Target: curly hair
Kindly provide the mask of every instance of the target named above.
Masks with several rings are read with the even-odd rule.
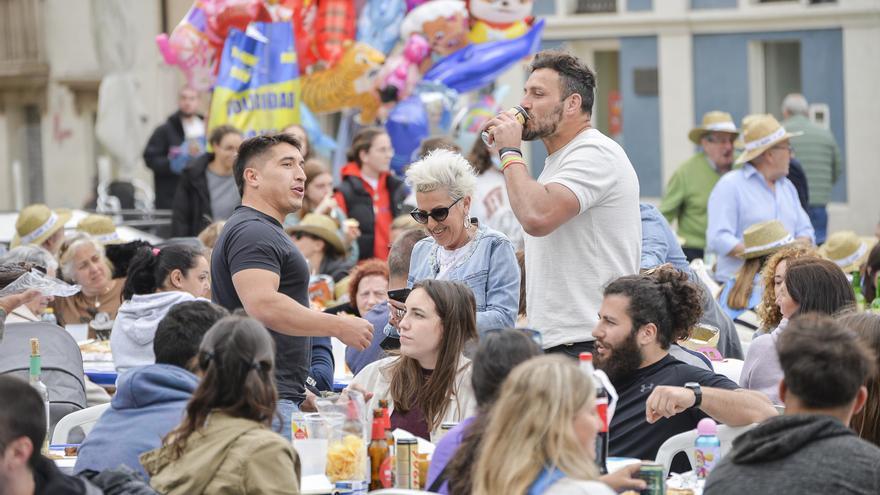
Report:
[[[781,262],[801,258],[815,256],[815,248],[799,245],[796,245],[784,248],[778,251],[771,256],[764,265],[761,274],[763,289],[762,299],[755,310],[762,323],[762,329],[767,330],[771,330],[777,327],[782,319],[782,314],[779,308],[776,304],[776,295],[774,279],[777,266]]]
[[[349,289],[349,301],[355,313],[359,313],[357,309],[357,294],[360,283],[365,276],[376,275],[384,277],[386,280],[390,278],[388,263],[382,260],[374,258],[366,260],[356,266],[350,276]],[[363,315],[357,314],[358,317]]]
[[[656,269],[643,274],[622,277],[610,283],[604,290],[604,296],[621,295],[630,298],[626,313],[632,321],[633,331],[649,323],[653,323],[658,329],[658,341],[662,349],[668,349],[671,344],[688,338],[692,328],[699,320],[703,314],[702,306],[701,289],[690,281],[687,274],[668,265],[662,265]]]

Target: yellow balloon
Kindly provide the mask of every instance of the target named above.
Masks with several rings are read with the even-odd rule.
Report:
[[[331,68],[316,72],[303,79],[301,93],[302,101],[315,113],[325,113],[338,111],[347,108],[359,108],[361,111],[358,119],[361,124],[370,124],[374,122],[381,104],[374,82],[375,77],[385,60],[384,54],[368,45],[359,42],[348,45],[342,58]]]

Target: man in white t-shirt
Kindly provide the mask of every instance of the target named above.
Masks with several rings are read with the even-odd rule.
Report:
[[[641,234],[638,178],[624,151],[616,142],[591,127],[591,114],[594,97],[595,77],[592,71],[576,57],[562,51],[548,50],[537,54],[532,62],[520,106],[530,115],[524,127],[512,114],[504,113],[490,120],[484,128],[490,129],[490,141],[500,156],[511,207],[526,232],[525,240],[526,296],[529,325],[542,332],[545,351],[573,355],[594,349],[592,331],[597,322],[603,287],[620,276],[639,273]],[[537,181],[533,179],[520,151],[521,141],[539,139],[545,144],[549,156]]]

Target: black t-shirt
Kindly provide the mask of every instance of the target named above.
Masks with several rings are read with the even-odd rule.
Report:
[[[213,300],[231,311],[242,307],[242,303],[233,285],[232,275],[246,269],[262,269],[278,274],[280,278],[279,292],[288,296],[305,307],[309,307],[308,291],[309,269],[305,259],[285,233],[277,220],[248,206],[238,206],[227,221],[214,247],[211,263],[212,286]],[[275,369],[279,398],[292,400],[300,404],[304,398],[304,383],[309,372],[311,356],[311,343],[309,337],[290,336],[269,330],[275,341],[276,351]]]
[[[737,384],[726,377],[682,362],[668,355],[656,363],[638,370],[631,379],[623,383],[613,383],[619,396],[614,415],[609,428],[609,456],[632,457],[645,460],[655,459],[660,446],[669,438],[677,434],[694,429],[701,418],[709,417],[701,410],[696,408],[685,411],[670,418],[662,418],[653,424],[646,422],[646,401],[655,386],[682,386],[688,382],[698,382],[703,387],[711,387],[732,390],[740,388]]]

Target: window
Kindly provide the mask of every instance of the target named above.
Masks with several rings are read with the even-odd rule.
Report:
[[[42,140],[40,111],[38,105],[25,105],[24,109],[24,144],[26,175],[29,197],[27,203],[44,203],[43,161],[42,156]]]

